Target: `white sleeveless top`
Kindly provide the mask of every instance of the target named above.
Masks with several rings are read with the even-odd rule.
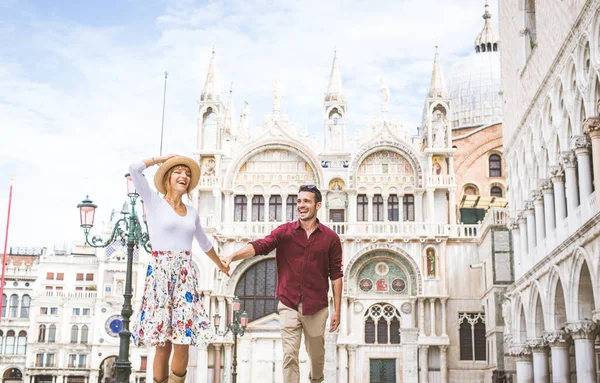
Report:
[[[203,251],[207,252],[214,246],[205,233],[200,223],[198,212],[194,207],[186,205],[187,214],[183,216],[178,215],[168,202],[151,189],[146,179],[141,172],[147,168],[142,160],[130,165],[130,173],[137,192],[143,200],[146,208],[149,235],[153,250],[160,251],[191,251],[193,238],[195,237]]]

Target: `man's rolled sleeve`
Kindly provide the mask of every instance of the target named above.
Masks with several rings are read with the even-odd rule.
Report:
[[[329,268],[330,280],[336,280],[343,277],[342,258],[342,250],[341,243],[338,236],[336,234],[336,240],[332,240],[332,244],[330,247]]]
[[[266,255],[273,251],[277,246],[279,242],[281,231],[280,227],[278,227],[269,234],[265,238],[254,241],[248,243],[253,246],[255,251],[255,255]]]

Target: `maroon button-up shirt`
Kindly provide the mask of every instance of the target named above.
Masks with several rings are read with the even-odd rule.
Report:
[[[331,229],[317,221],[318,226],[308,239],[305,231],[300,225],[299,221],[282,224],[263,239],[249,242],[254,247],[256,255],[265,255],[276,249],[276,260],[278,280],[276,296],[285,306],[298,310],[298,302],[302,302],[302,315],[312,315],[328,306],[329,277],[333,281],[343,276],[342,265],[342,250],[339,236]]]

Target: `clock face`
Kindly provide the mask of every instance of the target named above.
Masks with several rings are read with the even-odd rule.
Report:
[[[123,328],[122,316],[120,315],[114,315],[110,317],[106,321],[105,325],[105,329],[108,335],[112,337],[118,337],[120,332]]]

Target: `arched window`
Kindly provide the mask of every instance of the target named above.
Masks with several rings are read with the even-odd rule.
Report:
[[[399,200],[396,194],[390,195],[388,199],[388,220],[391,221],[399,221]]]
[[[502,175],[502,168],[501,157],[497,154],[492,154],[489,158],[489,176],[492,177],[501,177]]]
[[[497,186],[493,186],[491,189],[490,194],[492,197],[502,197],[503,195],[503,193],[501,187]]]
[[[373,221],[382,221],[384,220],[383,211],[383,197],[380,195],[375,195],[373,198]]]
[[[370,344],[400,344],[400,325],[401,319],[399,311],[393,306],[389,304],[382,303],[380,304],[376,304],[370,307],[365,314],[365,343]]]
[[[83,325],[81,329],[81,339],[80,343],[83,344],[87,344],[88,342],[88,327],[87,325]]]
[[[13,330],[9,330],[11,331],[8,331],[6,337],[5,354],[10,355],[14,354],[15,348],[15,333]]]
[[[46,326],[45,324],[41,324],[40,326],[39,324],[38,341],[39,342],[45,342],[46,340]]]
[[[235,207],[234,216],[234,220],[237,222],[245,222],[247,219],[247,200],[246,196],[240,195],[236,195],[235,198],[234,203]]]
[[[357,198],[357,221],[359,221],[363,222],[368,220],[368,200],[366,195],[358,195]]]
[[[27,337],[27,333],[24,331],[20,331],[19,333],[17,345],[17,350],[16,354],[23,355],[27,354],[26,353]]]
[[[53,324],[49,326],[48,333],[48,342],[50,343],[54,343],[56,340],[56,326]]]
[[[404,221],[415,221],[414,195],[410,194],[408,194],[404,196],[403,201],[403,215]]]
[[[0,330],[0,354],[4,353],[2,352],[4,351],[2,345],[3,347],[4,341],[4,334],[2,330]]]
[[[21,318],[29,318],[30,307],[31,299],[29,295],[23,295],[21,301]]]
[[[298,216],[297,208],[297,195],[290,195],[287,197],[286,204],[286,218],[288,222],[297,220]]]
[[[19,299],[16,294],[12,294],[10,298],[9,315],[9,317],[17,318],[18,314]]]
[[[78,341],[78,326],[74,325],[71,328],[71,338],[70,342],[73,343],[77,343]]]
[[[470,360],[485,361],[486,359],[485,313],[459,313],[459,330],[460,352],[460,360]]]
[[[6,317],[7,316],[6,312],[7,304],[7,295],[5,294],[3,294],[2,299],[2,317]],[[0,347],[1,349],[1,344]]]
[[[275,297],[277,279],[276,268],[276,262],[274,258],[269,258],[258,262],[248,268],[244,273],[236,285],[235,294],[240,299],[241,305],[241,310],[248,314],[249,322],[259,319],[265,316],[276,312],[278,300]]]
[[[269,221],[273,222],[274,221],[281,221],[283,220],[282,211],[282,200],[281,196],[277,195],[274,195],[270,197],[269,202]]]
[[[264,211],[265,213],[264,204],[264,197],[260,195],[252,197],[252,221],[254,221],[259,222],[264,221]]]

